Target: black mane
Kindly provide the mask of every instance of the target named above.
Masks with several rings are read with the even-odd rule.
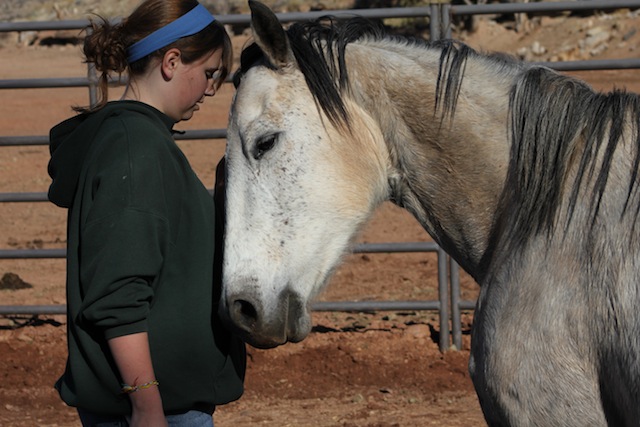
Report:
[[[607,219],[613,222],[622,220],[624,216],[630,215],[629,242],[634,242],[635,226],[640,209],[640,189],[638,171],[640,164],[640,96],[620,90],[600,94],[581,81],[542,67],[532,67],[521,74],[511,89],[509,109],[511,141],[510,161],[505,185],[497,211],[488,248],[482,263],[486,268],[502,263],[513,251],[524,247],[532,236],[543,234],[550,238],[557,232],[567,233],[577,210],[586,208],[589,222],[579,229],[593,251],[598,250],[595,226],[601,207],[601,202],[611,176],[614,154],[621,144],[631,144],[630,178],[627,183],[618,180],[611,185],[627,185],[626,199],[620,201],[622,217]],[[564,200],[569,201],[565,224],[558,223],[559,209]],[[574,183],[568,182],[569,171],[577,167]],[[584,194],[589,185],[593,188],[590,194]],[[624,135],[627,125],[631,132]]]
[[[345,47],[350,43],[365,37],[381,38],[385,36],[384,28],[375,22],[362,18],[356,17],[340,22],[336,18],[328,16],[312,21],[292,24],[286,32],[298,66],[305,77],[308,86],[317,103],[334,125],[348,125],[349,121],[348,116],[341,93],[348,83],[348,76],[344,58]],[[234,77],[236,88],[240,83],[243,74],[256,65],[270,66],[259,47],[254,43],[244,49],[241,56],[240,68]]]
[[[375,40],[394,40],[401,44],[414,44],[441,50],[440,70],[437,85],[436,108],[441,107],[443,116],[453,117],[467,58],[472,55],[482,56],[471,48],[461,43],[450,40],[429,43],[422,39],[390,34],[379,22],[359,17],[342,20],[328,16],[312,21],[292,24],[286,32],[298,66],[305,77],[307,85],[319,106],[334,125],[345,125],[349,128],[349,119],[342,96],[344,90],[348,88],[349,78],[345,60],[346,45],[362,39]],[[243,74],[256,65],[270,66],[259,47],[254,43],[244,49],[241,55],[241,65],[234,77],[234,85],[239,86]],[[498,64],[515,64],[511,58],[503,54],[485,55],[490,60]]]

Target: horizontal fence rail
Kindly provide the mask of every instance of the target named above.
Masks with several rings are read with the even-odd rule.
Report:
[[[357,16],[373,19],[400,18],[428,18],[431,38],[438,39],[451,37],[451,18],[457,16],[524,13],[541,14],[576,11],[604,11],[627,8],[640,10],[640,0],[596,0],[520,3],[478,4],[453,5],[447,0],[435,0],[431,5],[420,7],[319,11],[302,13],[277,13],[278,18],[284,23],[315,19],[329,15],[339,19]],[[461,311],[474,310],[475,302],[460,300],[459,266],[436,244],[431,242],[407,242],[403,243],[362,244],[354,246],[353,253],[435,252],[438,256],[438,301],[317,301],[312,308],[317,311],[407,311],[430,310],[439,312],[440,336],[439,347],[443,351],[449,348],[450,336],[455,348],[461,348]],[[94,71],[89,64],[87,76],[83,77],[24,79],[0,79],[0,90],[10,90],[88,87],[90,102],[94,101],[97,79]],[[593,60],[558,62],[533,62],[560,71],[574,71],[632,69],[640,69],[640,58]],[[75,20],[26,22],[0,22],[0,32],[50,31],[77,30],[79,35],[89,24],[89,19]],[[60,259],[66,256],[66,249],[0,249],[0,259]],[[65,305],[44,305],[12,306],[0,305],[0,315],[57,315],[66,313]],[[0,147],[23,146],[43,146],[49,143],[48,136],[0,136]],[[22,192],[18,193],[0,193],[0,203],[48,202],[47,192]],[[226,129],[203,129],[189,131],[175,137],[179,140],[226,139]],[[249,25],[250,17],[245,14],[231,14],[216,17],[225,25]],[[114,85],[124,84],[124,80],[119,79],[109,82]]]
[[[430,310],[439,312],[440,331],[449,331],[449,289],[446,271],[447,254],[434,242],[401,242],[397,243],[366,243],[354,245],[352,253],[399,253],[432,252],[437,254],[438,264],[438,301],[331,301],[317,302],[312,305],[312,309],[316,311],[342,311],[346,312],[387,311],[407,311]],[[0,259],[60,259],[66,257],[66,249],[19,249],[15,250],[0,250]],[[66,305],[7,306],[0,305],[0,315],[37,315],[41,314],[54,315],[66,313]],[[450,337],[448,333],[440,333],[438,345],[440,349],[445,350],[450,347]]]
[[[579,0],[577,1],[553,1],[530,3],[521,3],[517,2],[511,3],[487,4],[465,5],[450,5],[450,13],[453,15],[471,15],[494,14],[523,13],[533,13],[546,14],[556,12],[595,11],[604,11],[629,8],[636,9],[640,7],[637,0]]]

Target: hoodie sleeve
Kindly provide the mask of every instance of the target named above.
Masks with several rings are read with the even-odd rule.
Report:
[[[81,283],[88,284],[81,312],[82,320],[104,331],[107,338],[139,332],[147,330],[146,320],[153,302],[155,279],[159,275],[163,261],[166,236],[165,223],[161,218],[133,209],[125,209],[118,213],[91,223],[86,227],[81,252],[82,265],[81,274]]]
[[[109,140],[87,179],[83,200],[91,200],[82,206],[87,212],[83,222],[80,247],[80,281],[84,295],[79,321],[103,331],[107,339],[128,334],[147,331],[147,320],[154,297],[154,289],[170,244],[170,232],[165,215],[166,197],[163,183],[162,162],[163,152],[153,145],[153,141],[167,136],[158,135],[158,130],[152,127],[146,132],[127,132],[127,123],[120,123],[104,135]]]

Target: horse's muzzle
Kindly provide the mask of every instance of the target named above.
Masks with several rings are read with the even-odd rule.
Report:
[[[289,291],[283,291],[278,298],[271,301],[264,301],[251,292],[241,292],[229,295],[220,302],[220,317],[231,326],[232,331],[249,344],[258,348],[272,348],[290,342],[298,342],[303,340],[309,333],[311,329],[311,317],[307,305],[300,296]]]

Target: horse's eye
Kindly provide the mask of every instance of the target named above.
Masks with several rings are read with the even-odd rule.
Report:
[[[253,155],[254,155],[254,159],[258,160],[262,158],[263,155],[274,147],[276,140],[276,133],[271,135],[265,136],[259,139],[256,144]]]

